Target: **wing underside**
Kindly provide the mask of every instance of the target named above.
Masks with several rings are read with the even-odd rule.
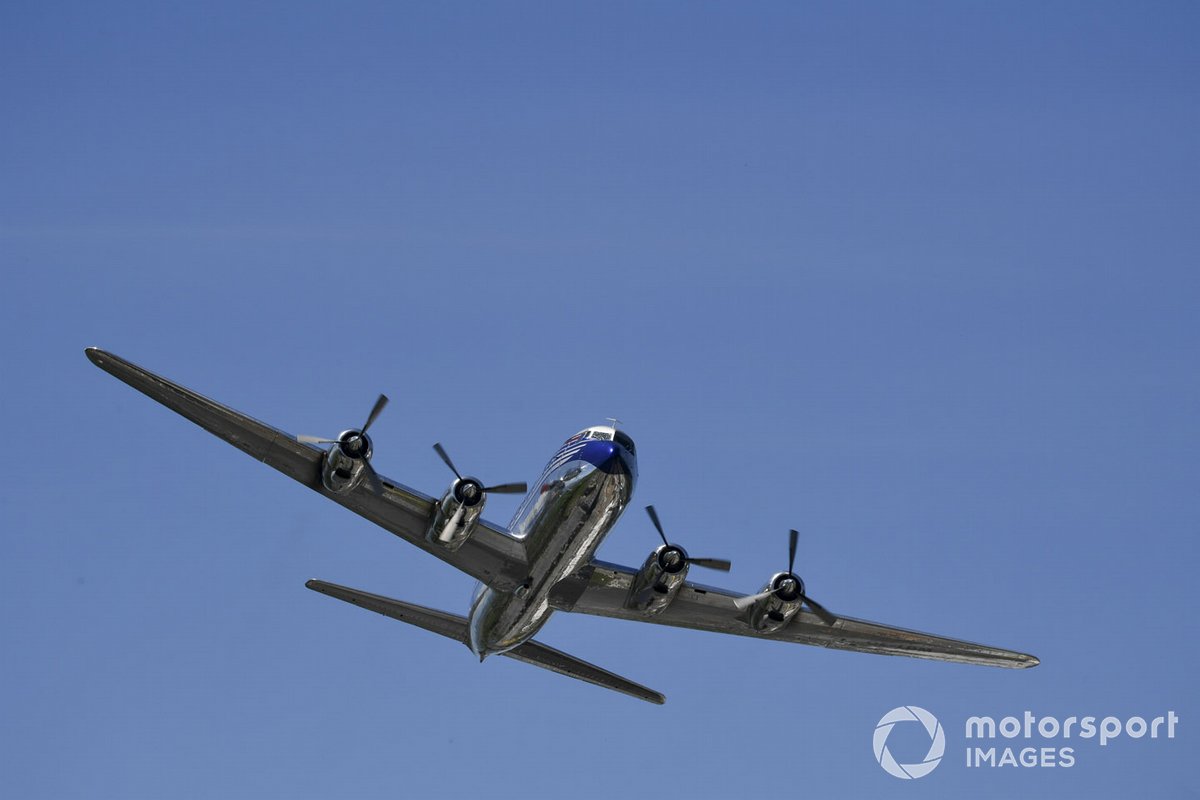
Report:
[[[728,591],[691,583],[685,584],[671,603],[658,615],[648,615],[625,606],[636,571],[628,567],[596,561],[582,573],[559,584],[551,594],[550,602],[556,609],[581,613],[838,649],[1009,668],[1028,668],[1040,663],[1036,657],[1023,653],[841,616],[830,627],[805,608],[784,628],[774,633],[758,633],[743,621],[743,613],[733,605],[739,595]]]
[[[427,541],[425,535],[435,504],[434,498],[381,476],[379,483],[365,481],[345,494],[327,491],[320,476],[324,450],[297,441],[295,437],[258,421],[110,353],[89,347],[85,354],[97,366],[237,448],[299,482],[492,587],[505,591],[520,585],[528,571],[523,544],[495,526],[481,520],[470,538],[455,552]]]

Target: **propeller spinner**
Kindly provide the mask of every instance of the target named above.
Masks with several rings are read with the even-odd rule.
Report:
[[[464,477],[456,467],[441,443],[435,443],[432,447],[457,478],[454,491],[459,501],[468,506],[476,505],[486,494],[492,493],[499,494],[525,494],[529,489],[525,482],[501,484],[487,487],[483,486],[481,482],[472,477]]]
[[[371,453],[371,444],[366,432],[376,420],[389,401],[386,395],[380,394],[370,412],[363,426],[357,430],[352,429],[344,432],[334,439],[305,435],[297,436],[297,442],[313,444],[339,444],[340,448],[344,454],[351,458],[369,458]]]
[[[799,600],[806,605],[826,624],[832,626],[837,620],[836,616],[806,595],[803,581],[794,571],[794,563],[796,555],[799,533],[794,529],[789,532],[789,559],[787,572],[775,577],[767,589],[759,593],[734,600],[735,607],[740,610],[745,610],[761,600],[774,595],[785,601]]]
[[[728,572],[731,568],[731,562],[723,559],[699,558],[691,558],[682,547],[670,543],[666,536],[656,511],[653,505],[647,505],[646,511],[666,548],[660,557],[661,567],[668,572],[677,572],[689,563],[698,566]]]

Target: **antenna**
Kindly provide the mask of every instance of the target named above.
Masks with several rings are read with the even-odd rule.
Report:
[[[614,431],[618,428],[622,421],[614,417],[609,417],[605,419],[612,423],[612,428],[613,426]]]

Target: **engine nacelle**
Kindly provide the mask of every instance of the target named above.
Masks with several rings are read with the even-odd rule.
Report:
[[[480,482],[476,478],[464,477],[455,480],[438,503],[426,537],[430,542],[434,542],[452,551],[458,549],[470,536],[481,514],[486,502],[486,495]]]
[[[676,546],[670,546],[663,544],[650,554],[632,582],[626,602],[626,607],[651,615],[660,613],[670,604],[685,581],[689,565],[686,552]]]
[[[344,494],[356,488],[365,478],[367,467],[366,462],[371,453],[371,442],[367,436],[355,430],[341,432],[336,443],[330,446],[322,465],[322,481],[326,489],[333,493]]]
[[[747,609],[742,618],[750,627],[759,632],[768,633],[778,631],[787,625],[801,609],[804,590],[803,582],[793,573],[782,572],[774,575],[761,591],[775,590],[772,593],[760,599]]]

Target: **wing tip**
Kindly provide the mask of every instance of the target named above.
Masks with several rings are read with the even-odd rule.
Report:
[[[85,354],[90,361],[97,366],[102,366],[106,356],[108,355],[105,351],[97,347],[91,346],[84,349]]]
[[[1030,654],[1011,651],[1000,651],[983,661],[977,662],[987,666],[996,666],[1011,669],[1029,669],[1040,665],[1040,659]]]

